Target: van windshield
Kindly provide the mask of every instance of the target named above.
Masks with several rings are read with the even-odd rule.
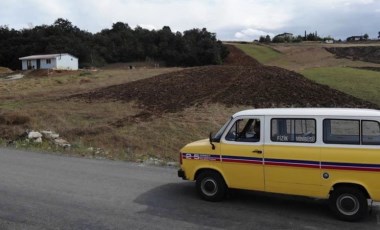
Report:
[[[219,142],[226,128],[231,121],[232,120],[232,116],[220,129],[217,133],[213,136],[212,141],[217,142]]]

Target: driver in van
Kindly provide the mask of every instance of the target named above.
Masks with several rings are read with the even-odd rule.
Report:
[[[253,138],[258,140],[257,141],[261,140],[260,139],[260,121],[256,120],[255,124],[254,122],[254,126],[253,128],[254,134]]]

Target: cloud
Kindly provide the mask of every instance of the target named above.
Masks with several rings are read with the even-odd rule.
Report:
[[[146,29],[151,30],[157,30],[157,28],[153,25],[139,24],[141,25],[137,25],[139,26]]]
[[[150,29],[159,29],[166,25],[171,27],[172,31],[182,31],[194,28],[206,28],[210,31],[216,32],[219,39],[227,40],[232,39],[253,39],[265,34],[277,34],[285,31],[303,35],[304,30],[311,31],[316,31],[320,34],[345,36],[358,33],[372,33],[371,31],[378,31],[380,0],[328,0],[310,1],[288,0],[104,0],[100,1],[86,0],[25,0],[21,2],[12,0],[1,0],[0,15],[2,25],[8,25],[12,28],[19,29],[27,27],[30,22],[34,25],[51,24],[59,17],[67,19],[80,28],[95,33],[106,28],[111,28],[112,24],[119,21],[127,23],[133,28],[138,25]]]
[[[251,41],[257,39],[259,39],[260,36],[264,36],[269,35],[272,39],[274,35],[274,34],[269,32],[261,31],[263,30],[258,30],[250,28],[248,28],[235,33],[235,38],[238,40]]]

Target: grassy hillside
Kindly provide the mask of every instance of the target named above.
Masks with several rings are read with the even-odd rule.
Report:
[[[13,81],[7,81],[0,79],[0,145],[5,145],[8,141],[13,140],[27,130],[53,130],[72,145],[71,149],[66,150],[45,142],[41,144],[22,141],[15,142],[14,146],[18,148],[37,149],[38,151],[63,152],[70,154],[91,157],[101,157],[122,160],[143,161],[151,157],[157,158],[168,161],[177,161],[179,149],[185,144],[195,140],[207,138],[210,131],[216,132],[225,121],[234,113],[247,107],[228,107],[217,104],[189,108],[180,112],[144,118],[146,111],[140,108],[140,105],[133,101],[128,103],[112,100],[101,100],[91,103],[81,100],[67,100],[66,97],[79,92],[90,92],[94,90],[112,85],[117,85],[179,70],[179,68],[144,68],[132,70],[115,68],[102,70],[95,72],[71,72],[54,76],[41,76],[40,72],[26,76],[22,79]]]
[[[379,64],[370,63],[361,61],[355,61],[345,58],[338,58],[324,49],[331,46],[321,43],[300,43],[298,44],[272,44],[271,47],[252,44],[233,44],[237,47],[243,50],[244,52],[258,60],[263,64],[276,66],[295,71],[318,83],[326,85],[343,92],[354,96],[374,103],[380,105],[380,72],[351,68],[346,66],[357,67],[371,67],[380,68]],[[343,44],[338,47],[345,46]]]
[[[260,63],[265,64],[271,61],[280,57],[281,53],[269,47],[263,45],[251,44],[233,44],[237,47],[242,50],[249,55],[253,57],[260,62]]]
[[[354,96],[377,104],[380,106],[380,72],[373,71],[369,70],[362,70],[353,68],[343,67],[325,67],[323,68],[315,68],[307,69],[301,72],[304,76],[321,84],[328,85],[331,87]]]

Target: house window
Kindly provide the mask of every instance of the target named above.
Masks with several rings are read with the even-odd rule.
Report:
[[[51,64],[51,59],[46,59],[46,64]]]
[[[313,119],[307,119],[279,118],[275,118],[271,120],[271,141],[276,142],[291,142],[312,143],[316,143],[316,121]]]

